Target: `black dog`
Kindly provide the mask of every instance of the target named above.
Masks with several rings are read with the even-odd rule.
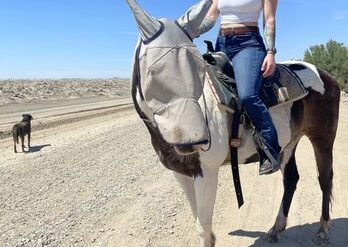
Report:
[[[13,138],[14,142],[14,152],[17,153],[16,144],[17,143],[19,143],[19,138],[20,136],[22,147],[22,151],[25,152],[24,149],[24,139],[25,135],[28,135],[28,147],[30,151],[30,146],[31,126],[31,120],[33,120],[33,117],[29,114],[23,114],[22,116],[23,118],[21,122],[14,125],[12,129]]]

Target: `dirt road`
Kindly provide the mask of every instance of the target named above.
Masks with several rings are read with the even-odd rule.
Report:
[[[0,139],[2,138],[11,136],[11,131],[13,124],[19,122],[21,119],[21,115],[25,113],[29,113],[35,118],[32,122],[33,130],[47,129],[51,127],[73,122],[79,121],[116,112],[121,108],[130,108],[132,101],[128,96],[111,97],[89,97],[81,98],[61,99],[44,102],[13,104],[0,105]]]
[[[104,114],[81,121],[65,123],[48,129],[38,130],[32,134],[32,152],[14,154],[11,138],[0,139],[0,246],[157,246],[196,246],[198,242],[194,223],[186,198],[170,172],[160,164],[150,145],[149,137],[144,126],[132,110],[124,110]],[[290,212],[288,229],[283,235],[278,245],[269,245],[263,238],[264,234],[272,225],[278,210],[282,192],[282,180],[279,173],[260,177],[256,165],[241,166],[242,183],[246,204],[238,210],[232,185],[229,166],[222,167],[214,216],[214,227],[217,238],[217,246],[313,246],[311,239],[317,229],[321,209],[321,196],[312,149],[308,140],[303,139],[298,148],[297,159],[301,176]],[[332,211],[333,224],[331,231],[332,246],[348,246],[348,152],[348,104],[341,104],[339,129],[334,152],[334,201]]]

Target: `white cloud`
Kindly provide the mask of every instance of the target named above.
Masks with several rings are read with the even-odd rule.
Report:
[[[336,11],[334,14],[334,17],[333,17],[335,21],[339,21],[343,20],[348,19],[348,10],[338,10],[340,11]]]

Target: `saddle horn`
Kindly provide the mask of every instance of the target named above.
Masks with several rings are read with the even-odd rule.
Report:
[[[157,34],[161,29],[161,24],[157,19],[153,17],[145,11],[142,8],[137,2],[136,0],[126,0],[126,1],[130,8],[136,20],[137,24],[142,40],[145,41],[149,40]]]
[[[207,46],[207,52],[215,52],[215,50],[213,46],[213,43],[212,42],[208,40],[204,40],[204,44],[205,42]]]

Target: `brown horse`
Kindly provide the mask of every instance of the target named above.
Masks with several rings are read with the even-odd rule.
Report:
[[[210,86],[206,82],[208,75],[204,73],[204,63],[192,41],[196,34],[199,26],[211,4],[211,0],[203,0],[191,8],[176,22],[165,19],[155,19],[141,8],[135,0],[127,0],[136,19],[141,36],[135,55],[132,80],[132,94],[136,110],[144,122],[151,136],[152,145],[164,166],[171,169],[187,195],[197,226],[201,246],[215,246],[215,236],[212,231],[212,217],[216,194],[219,168],[229,156],[229,131],[230,121],[227,113],[218,107]],[[327,242],[330,218],[329,212],[331,199],[333,171],[332,166],[333,159],[332,154],[338,121],[340,90],[337,82],[327,73],[312,65],[301,62],[293,62],[305,66],[316,76],[302,81],[309,92],[307,96],[292,103],[275,108],[271,108],[270,112],[278,132],[281,148],[281,158],[284,192],[279,212],[274,225],[268,233],[270,241],[277,241],[281,232],[285,230],[289,210],[299,177],[295,157],[296,148],[301,137],[306,136],[310,139],[314,149],[319,176],[319,181],[322,192],[322,202],[321,223],[315,239],[320,243]],[[243,132],[243,140],[239,152],[239,164],[251,162],[256,150],[250,129],[246,128]]]

